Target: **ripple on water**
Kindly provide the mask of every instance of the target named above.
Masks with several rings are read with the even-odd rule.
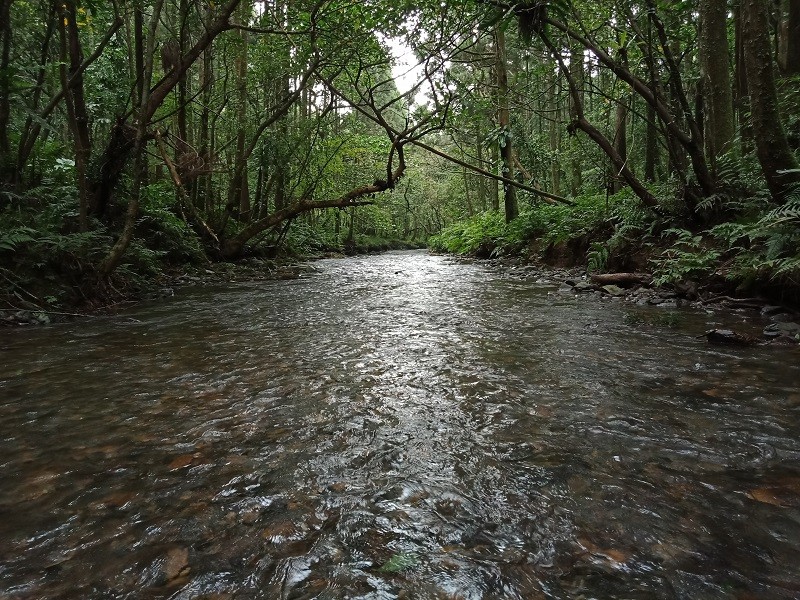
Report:
[[[174,298],[94,321],[8,333],[0,378],[0,596],[14,598],[566,598],[794,598],[800,596],[800,434],[797,360],[765,350],[722,351],[706,347],[696,336],[722,317],[675,311],[676,328],[657,326],[663,310],[556,294],[557,283],[414,252],[320,261],[318,271],[293,280],[180,291]]]

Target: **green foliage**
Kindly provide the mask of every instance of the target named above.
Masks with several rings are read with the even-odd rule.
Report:
[[[205,253],[196,234],[184,220],[176,214],[176,203],[174,190],[170,182],[156,182],[144,188],[141,206],[141,214],[137,222],[137,229],[141,237],[142,243],[137,261],[149,272],[154,268],[153,262],[162,258],[172,264],[202,262],[205,258]],[[150,250],[155,254],[144,256],[145,249]]]
[[[507,237],[508,230],[503,215],[498,212],[489,211],[481,213],[465,221],[455,223],[444,229],[437,235],[431,237],[428,241],[429,246],[434,250],[466,255],[478,254],[487,256],[493,254],[498,247],[499,242]]]
[[[398,573],[409,569],[417,565],[420,559],[415,554],[402,552],[395,554],[386,562],[381,566],[380,571],[384,573]]]
[[[759,213],[748,210],[742,220],[722,223],[712,228],[708,234],[729,248],[734,258],[726,275],[729,279],[747,281],[768,280],[795,284],[800,284],[800,188],[796,188],[784,204]]]
[[[282,249],[286,254],[297,256],[305,256],[327,251],[340,250],[341,246],[335,234],[328,230],[313,226],[302,220],[298,220],[292,223],[283,241]]]
[[[36,240],[37,231],[30,227],[23,225],[15,225],[4,231],[0,229],[0,251],[13,251],[19,246]]]
[[[661,255],[654,261],[654,284],[661,285],[668,283],[673,283],[689,279],[694,279],[713,274],[721,254],[718,250],[707,247],[702,236],[683,229],[669,229],[664,232],[664,237],[675,238],[670,247],[663,251]]]
[[[544,245],[555,244],[590,235],[607,226],[614,213],[609,208],[627,201],[628,195],[621,194],[606,200],[605,195],[590,195],[577,198],[574,205],[556,204],[541,204],[525,208],[517,219],[506,225],[502,214],[494,212],[481,213],[466,221],[456,223],[446,228],[428,241],[431,248],[438,251],[486,256],[497,256],[519,254],[530,241],[536,240]]]
[[[600,242],[592,242],[589,252],[587,254],[587,272],[601,272],[605,270],[608,262],[610,252],[607,244]]]

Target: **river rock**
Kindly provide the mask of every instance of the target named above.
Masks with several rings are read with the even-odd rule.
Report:
[[[189,560],[189,552],[188,548],[182,547],[177,547],[169,550],[163,564],[162,570],[163,574],[168,582],[176,579],[182,576],[187,575],[190,569]]]
[[[626,294],[626,290],[618,286],[613,284],[612,284],[602,286],[602,290],[608,294],[615,296],[621,296]]]
[[[800,335],[800,325],[793,322],[776,322],[765,327],[763,332],[766,337],[774,337],[785,336],[794,338]]]
[[[770,315],[770,320],[774,323],[780,323],[791,322],[796,317],[785,312],[778,312]]]
[[[584,281],[578,281],[573,288],[574,291],[579,292],[587,292],[594,291],[595,287],[591,283]]]
[[[751,346],[759,343],[760,340],[749,335],[731,330],[721,329],[714,329],[706,332],[706,337],[709,343],[720,345],[745,346]]]
[[[11,315],[3,318],[3,322],[12,325],[43,325],[50,324],[51,320],[48,314],[40,311],[24,310],[19,310]]]

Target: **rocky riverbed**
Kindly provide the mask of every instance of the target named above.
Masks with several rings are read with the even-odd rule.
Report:
[[[696,281],[674,286],[654,286],[649,274],[615,274],[620,281],[616,283],[605,283],[603,278],[614,279],[613,275],[592,276],[583,268],[559,268],[512,259],[491,259],[485,262],[503,272],[506,277],[559,284],[558,293],[595,296],[600,301],[627,302],[642,306],[647,305],[673,309],[678,308],[708,311],[730,311],[742,315],[742,331],[730,330],[735,335],[727,342],[718,337],[711,339],[712,343],[731,343],[738,345],[733,339],[748,340],[752,343],[776,343],[782,345],[792,345],[800,343],[800,313],[796,307],[772,303],[767,298],[755,297],[740,298],[705,290]],[[469,262],[475,259],[462,259]]]

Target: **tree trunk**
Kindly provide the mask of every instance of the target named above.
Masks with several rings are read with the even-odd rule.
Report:
[[[786,77],[800,74],[800,0],[782,0],[781,20],[779,24],[778,37],[779,44],[778,51],[778,62],[781,74]]]
[[[548,88],[548,111],[550,115],[550,120],[548,126],[548,135],[549,147],[551,155],[550,162],[550,169],[552,188],[552,194],[561,195],[561,172],[559,155],[560,145],[560,130],[561,124],[559,99],[559,81],[554,73],[549,75]]]
[[[658,210],[660,205],[658,201],[637,178],[627,165],[625,160],[619,155],[614,146],[604,135],[585,118],[582,100],[575,82],[570,72],[557,48],[546,34],[542,34],[541,38],[553,57],[557,61],[559,68],[567,83],[575,108],[577,117],[570,123],[568,130],[572,133],[578,130],[585,132],[601,149],[610,159],[620,175],[628,184],[645,205]]]
[[[716,174],[716,158],[730,149],[735,136],[732,89],[730,74],[730,57],[727,33],[727,3],[716,0],[700,0],[699,6],[700,20],[699,53],[701,87],[705,110],[704,137],[706,155],[712,170]]]
[[[577,136],[572,136],[570,141],[571,147],[570,172],[570,192],[573,197],[578,196],[582,187],[582,164],[580,154],[580,149]],[[577,89],[579,102],[582,98],[584,83],[584,58],[582,46],[573,44],[570,49],[570,63],[569,68],[571,76]],[[569,94],[569,114],[570,122],[574,121],[578,118],[577,108],[571,94]]]
[[[745,66],[750,96],[750,101],[757,156],[770,191],[776,201],[783,202],[793,187],[800,183],[800,167],[789,147],[781,121],[773,72],[774,65],[769,35],[769,25],[765,0],[742,0],[743,15],[742,28]]]
[[[615,113],[615,124],[613,144],[613,148],[623,163],[627,165],[628,161],[627,136],[627,127],[628,107],[626,103],[629,98],[623,97],[618,101]],[[610,193],[615,194],[621,190],[623,186],[623,181],[615,170],[610,181]]]
[[[500,208],[499,195],[499,187],[498,180],[492,178],[489,183],[489,187],[492,210],[498,212]],[[491,155],[492,171],[494,172],[500,161],[499,148],[497,144],[491,144]]]
[[[149,90],[149,86],[143,86],[142,93],[147,95],[147,102],[143,104],[137,115],[138,123],[146,128],[169,94],[186,74],[188,70],[210,45],[216,37],[228,28],[228,20],[241,0],[229,0],[217,10],[213,21],[207,23],[201,36],[180,60],[180,64]],[[104,167],[100,172],[100,176],[94,183],[94,196],[98,206],[105,206],[110,200],[135,145],[135,133],[137,128],[131,126],[125,121],[121,121],[117,136],[113,135],[100,160]],[[160,12],[162,2],[158,0],[156,4],[160,10],[153,9],[153,13]],[[146,74],[139,74],[143,80],[150,81]],[[152,56],[145,55],[146,60],[152,61]],[[149,39],[152,45],[154,34]],[[152,47],[147,51],[154,52]]]
[[[191,145],[189,134],[187,109],[188,105],[188,95],[189,79],[185,74],[179,81],[177,86],[178,94],[178,102],[176,118],[178,135],[177,146],[178,155],[179,157],[189,150]],[[188,22],[190,9],[188,0],[180,0],[179,7],[179,44],[181,57],[188,50],[189,44],[189,39]]]
[[[63,90],[67,105],[69,125],[73,138],[76,172],[76,182],[79,200],[79,226],[81,231],[88,231],[88,216],[90,208],[93,208],[87,173],[88,164],[91,152],[91,144],[88,113],[85,101],[83,86],[83,79],[80,69],[84,59],[78,31],[76,5],[74,0],[66,0],[63,5],[62,14],[62,61],[69,61],[69,76],[65,63],[61,66]]]
[[[241,44],[240,52],[236,58],[236,77],[237,99],[236,107],[237,115],[237,137],[233,176],[230,184],[227,210],[231,212],[236,211],[241,219],[249,219],[250,207],[246,146],[247,122],[247,74],[249,35],[246,30],[238,31]],[[251,6],[249,0],[242,3],[241,20],[245,23],[249,22],[251,10]]]
[[[694,173],[705,194],[710,195],[715,191],[715,183],[707,167],[698,129],[691,118],[689,125],[690,134],[682,130],[674,114],[659,95],[650,89],[649,85],[635,75],[621,63],[615,60],[600,46],[562,23],[546,17],[544,21],[556,29],[565,33],[573,40],[582,44],[594,54],[602,65],[606,66],[613,74],[630,85],[635,92],[654,107],[665,128],[691,157]],[[688,110],[680,79],[680,72],[677,68],[672,51],[665,46],[666,40],[663,45],[672,78],[676,80],[675,91],[684,110]],[[654,19],[660,37],[666,39],[666,34],[662,23]],[[690,210],[694,208],[693,203],[688,199]]]
[[[650,182],[656,181],[657,173],[656,169],[659,159],[658,130],[656,126],[656,116],[654,108],[648,104],[646,114],[646,133],[644,171],[644,180]]]
[[[477,202],[482,212],[487,210],[486,193],[485,181],[483,177],[479,177],[476,179],[477,193],[478,198]],[[483,153],[483,143],[482,136],[479,128],[478,130],[476,144],[476,159],[478,164],[481,168],[485,168]]]
[[[656,181],[659,158],[659,149],[658,138],[659,134],[656,111],[652,103],[646,103],[646,132],[644,164],[644,180],[650,182]],[[658,67],[655,61],[652,30],[652,19],[648,13],[647,17],[646,30],[641,37],[640,46],[645,57],[649,72],[649,85],[651,92],[655,97],[659,95],[659,91],[661,86]]]
[[[147,109],[152,98],[150,94],[150,83],[152,79],[156,39],[156,35],[163,5],[163,0],[156,0],[152,10],[147,39],[143,39],[143,31],[138,28],[135,43],[137,55],[142,57],[142,71],[139,75],[143,82],[141,98],[137,98],[135,116],[137,120],[135,129],[120,118],[112,131],[112,139],[107,148],[114,151],[106,157],[116,160],[116,164],[106,163],[104,166],[107,173],[111,173],[111,178],[100,179],[104,185],[114,184],[124,168],[127,159],[132,152],[134,159],[133,180],[122,232],[115,243],[98,266],[98,272],[102,278],[108,278],[120,263],[133,237],[138,216],[142,193],[147,184],[148,176],[148,163],[146,150],[148,127],[152,113],[148,113]],[[142,4],[138,2],[135,8],[137,13],[142,12]],[[108,198],[102,198],[103,203],[107,202]],[[111,193],[112,188],[107,191]]]
[[[464,188],[464,192],[467,211],[468,217],[472,217],[475,213],[473,205],[470,194],[469,185],[469,180],[467,171],[466,167],[462,167],[462,171]]]
[[[745,65],[745,58],[744,40],[742,30],[742,25],[744,9],[740,1],[734,9],[734,98],[737,122],[740,132],[741,146],[740,151],[743,156],[752,152],[754,144],[753,138],[752,123],[750,119],[749,93]]]
[[[503,176],[509,179],[514,179],[513,152],[510,124],[509,97],[508,79],[504,33],[502,27],[496,27],[495,32],[495,64],[498,87],[498,117],[500,132],[499,142]],[[505,222],[509,222],[518,216],[518,206],[515,187],[504,181],[503,185],[504,193]]]
[[[12,37],[12,32],[10,11],[12,0],[0,0],[0,73],[5,74],[0,77],[0,168],[2,181],[8,180],[10,173],[6,172],[11,167],[10,154],[10,145],[8,133],[10,114],[11,77],[4,75],[9,72]]]
[[[204,50],[202,57],[202,67],[200,77],[201,101],[200,119],[198,137],[199,156],[209,165],[214,161],[211,136],[211,111],[210,107],[213,99],[213,86],[214,82],[212,45]],[[213,181],[212,172],[209,168],[204,174],[201,179],[195,187],[196,205],[204,207],[207,213],[211,211]]]

